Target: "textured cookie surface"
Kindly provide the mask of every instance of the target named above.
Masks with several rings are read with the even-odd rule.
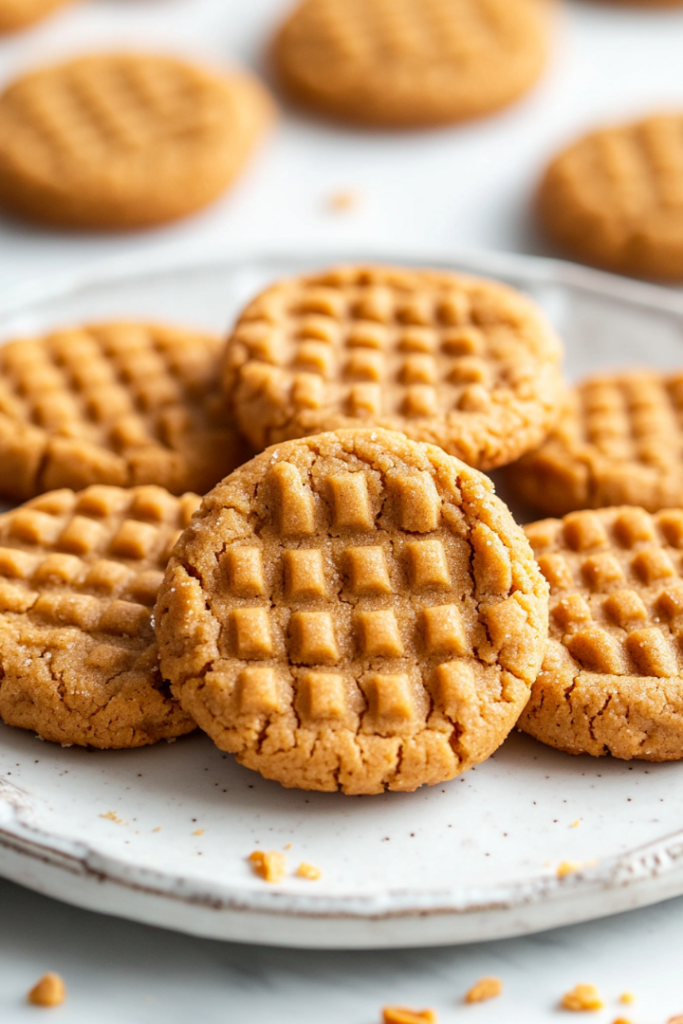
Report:
[[[39,20],[45,17],[60,7],[64,6],[73,0],[0,0],[0,33],[14,31]]]
[[[542,446],[507,469],[508,477],[513,487],[528,501],[545,512],[558,515],[575,510],[621,504],[638,504],[653,512],[665,507],[683,506],[683,370],[667,375],[649,369],[591,377],[570,392],[558,423]]]
[[[413,789],[444,781],[480,762],[497,748],[519,716],[541,662],[547,641],[547,589],[523,535],[485,477],[432,446],[421,445],[391,432],[358,430],[324,434],[269,449],[218,485],[206,498],[170,562],[156,608],[161,665],[182,705],[221,748],[235,753],[241,763],[286,786],[354,794]]]
[[[160,223],[189,214],[215,199],[237,175],[270,116],[270,103],[260,84],[243,74],[220,77],[171,57],[117,54],[86,57],[28,74],[9,86],[0,97],[0,203],[16,214],[56,226],[84,228],[132,228]]]
[[[226,419],[216,387],[219,344],[216,338],[187,331],[145,324],[113,323],[56,332],[48,336],[12,342],[0,347],[0,495],[20,500],[62,486],[78,489],[95,482],[124,486],[153,483],[179,494],[192,489],[202,494],[243,460],[241,444]]]
[[[548,231],[557,241],[578,258],[620,273],[683,281],[683,113],[651,116],[639,122],[597,131],[583,137],[555,158],[547,171],[539,192],[540,215]]]
[[[161,488],[148,486],[126,489],[96,485],[77,493],[67,489],[50,492],[0,517],[0,716],[9,725],[30,729],[50,741],[107,748],[137,747],[190,732],[194,723],[172,699],[160,674],[151,612],[173,544],[199,504],[199,497],[189,493],[178,499]]]
[[[446,273],[374,267],[346,267],[280,283],[263,292],[243,313],[227,346],[224,363],[224,388],[243,432],[258,447],[326,430],[374,425],[403,432],[413,439],[435,444],[476,468],[488,469],[507,463],[541,442],[556,417],[558,398],[563,389],[560,372],[561,348],[544,317],[528,299],[502,285]]]
[[[597,756],[609,753],[619,758],[661,761],[683,758],[683,509],[669,509],[653,515],[635,506],[569,513],[563,520],[547,520],[525,527],[539,565],[550,585],[550,642],[544,663],[519,726],[543,742],[575,754],[584,752]]]
[[[456,121],[488,113],[516,99],[532,85],[541,72],[546,57],[546,30],[543,7],[534,0],[399,0],[304,0],[282,27],[274,44],[274,59],[282,84],[294,99],[330,115],[352,121],[389,126],[417,126]]]

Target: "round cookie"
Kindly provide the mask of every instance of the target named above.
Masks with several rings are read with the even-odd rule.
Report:
[[[542,446],[505,470],[513,489],[535,507],[551,515],[561,515],[574,510],[621,504],[637,504],[653,512],[665,507],[683,506],[683,370],[666,375],[651,369],[602,374],[588,379],[569,392],[560,419]]]
[[[257,448],[321,431],[374,425],[403,432],[413,440],[436,444],[476,468],[491,469],[511,461],[542,442],[557,415],[558,398],[564,391],[561,375],[561,345],[542,314],[531,301],[504,285],[443,272],[376,267],[343,267],[275,284],[255,299],[242,314],[225,350],[223,377],[224,389],[242,431]]]
[[[518,726],[546,744],[571,753],[655,761],[679,760],[683,755],[683,654],[680,646],[683,621],[683,509],[667,510],[651,515],[639,507],[626,506],[568,514],[563,520],[547,520],[525,527],[539,564],[550,585],[550,641],[545,660]]]
[[[243,73],[221,76],[171,57],[154,55],[102,54],[35,71],[15,81],[0,96],[0,204],[14,214],[56,227],[91,229],[131,229],[163,223],[188,215],[216,199],[237,176],[271,116],[271,103],[260,83]]]
[[[244,445],[227,421],[216,379],[220,344],[218,339],[192,331],[148,324],[119,322],[59,331],[43,337],[12,342],[0,347],[0,496],[19,500],[60,487],[82,488],[94,482],[122,486],[151,483],[161,485],[178,495],[190,489],[202,494],[245,459]]]
[[[361,794],[411,790],[450,779],[488,757],[503,741],[525,704],[547,643],[547,589],[524,535],[485,477],[436,448],[381,430],[348,430],[295,440],[263,453],[231,475],[207,495],[169,563],[155,611],[162,671],[180,702],[221,749],[234,753],[240,763],[287,787]]]
[[[181,530],[186,527],[201,498],[191,493],[177,499],[161,488],[151,486],[129,489],[94,485],[77,494],[65,488],[44,495],[0,517],[0,716],[6,724],[32,730],[48,741],[104,748],[134,748],[184,734],[195,728],[192,719],[174,702],[159,670],[152,611],[170,552]]]
[[[570,253],[579,259],[619,273],[668,280],[683,280],[683,114],[655,115],[640,121],[595,131],[580,139],[556,157],[547,170],[538,194],[539,215],[548,233]]]
[[[72,0],[0,0],[0,34],[20,29],[44,18],[60,7],[72,2]]]
[[[294,100],[324,114],[352,122],[389,127],[418,127],[459,121],[487,114],[514,101],[534,84],[544,67],[547,49],[547,11],[535,0],[368,0],[303,0],[280,28],[273,47],[274,66],[283,87]]]

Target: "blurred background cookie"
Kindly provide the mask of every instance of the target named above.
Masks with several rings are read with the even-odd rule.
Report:
[[[576,258],[622,274],[683,281],[683,114],[672,113],[653,116],[632,123],[594,131],[575,142],[556,157],[547,169],[538,194],[538,207],[542,223],[550,236]]]
[[[73,2],[73,0],[0,0],[0,34],[17,30],[42,19],[61,7]]]
[[[120,322],[60,331],[43,337],[12,342],[0,347],[0,495],[18,500],[58,487],[80,488],[96,482],[121,486],[148,483],[161,485],[178,494],[191,489],[203,493],[244,460],[243,443],[227,421],[217,383],[219,340],[196,332],[155,325]]]
[[[3,671],[0,692],[0,717],[9,725],[28,729],[53,742],[108,748],[138,747],[191,732],[195,724],[173,699],[160,674],[151,612],[168,558],[179,532],[187,525],[200,500],[194,493],[176,499],[160,487],[141,487],[128,490],[96,485],[77,494],[67,488],[44,495],[0,517],[0,656]]]
[[[535,83],[544,66],[547,49],[547,10],[536,0],[396,0],[303,0],[280,28],[273,46],[273,59],[281,85],[294,100],[324,114],[350,121],[388,127],[424,126],[463,120],[489,113],[515,100]]]
[[[644,369],[610,373],[589,378],[568,393],[560,418],[543,445],[506,470],[506,479],[515,491],[539,510],[559,516],[573,510],[621,504],[637,504],[652,512],[665,507],[683,506],[683,371],[667,374]]]
[[[384,267],[349,266],[279,283],[264,291],[246,308],[228,342],[224,360],[223,381],[228,401],[244,433],[257,449],[283,440],[327,430],[374,425],[401,431],[414,440],[432,442],[476,468],[487,469],[506,464],[542,441],[554,421],[564,387],[561,376],[562,346],[539,309],[520,293],[498,283],[443,272]]]
[[[154,225],[186,216],[216,199],[238,175],[272,115],[272,106],[264,88],[247,73],[217,74],[172,57],[148,54],[101,54],[31,72],[10,85],[0,96],[0,204],[14,214],[60,228],[123,229]]]

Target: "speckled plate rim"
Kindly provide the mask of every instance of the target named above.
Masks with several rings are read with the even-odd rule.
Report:
[[[651,904],[683,893],[683,830],[560,878],[545,875],[524,883],[472,888],[455,887],[424,892],[401,888],[374,896],[307,896],[270,889],[246,894],[237,887],[215,883],[200,886],[174,874],[138,868],[83,843],[40,830],[24,820],[22,791],[0,780],[0,875],[28,887],[86,908],[210,937],[304,947],[357,948],[413,946],[475,941],[542,930]],[[629,305],[642,311],[665,312],[683,318],[683,292],[618,277],[549,258],[509,254],[412,247],[407,252],[359,243],[352,245],[287,245],[264,250],[175,253],[164,251],[102,262],[97,267],[65,272],[13,287],[0,301],[0,317],[4,319],[37,304],[77,295],[94,287],[154,278],[175,272],[240,268],[294,260],[312,265],[363,261],[440,267],[503,279],[522,286],[558,285]],[[397,928],[398,921],[409,920],[410,930]]]

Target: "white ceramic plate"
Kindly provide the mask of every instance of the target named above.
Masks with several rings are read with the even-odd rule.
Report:
[[[519,934],[605,915],[683,893],[683,766],[568,757],[515,733],[490,761],[450,784],[418,792],[361,798],[287,791],[238,766],[201,735],[135,752],[95,752],[51,746],[29,733],[0,726],[0,874],[36,890],[88,908],[217,938],[305,947],[396,947],[462,942]],[[162,259],[25,287],[0,303],[0,339],[94,318],[153,317],[224,330],[244,300],[272,278],[335,261],[366,259],[436,265],[499,277],[531,293],[547,310],[567,343],[570,376],[607,365],[648,364],[662,367],[683,365],[683,295],[551,261],[503,255],[373,252],[364,251],[228,256],[176,265]],[[288,846],[289,878],[271,887],[254,876],[245,858],[255,847],[281,849]],[[315,884],[292,876],[302,859],[320,866],[324,876]],[[577,872],[558,879],[557,868],[564,860],[587,865]]]

